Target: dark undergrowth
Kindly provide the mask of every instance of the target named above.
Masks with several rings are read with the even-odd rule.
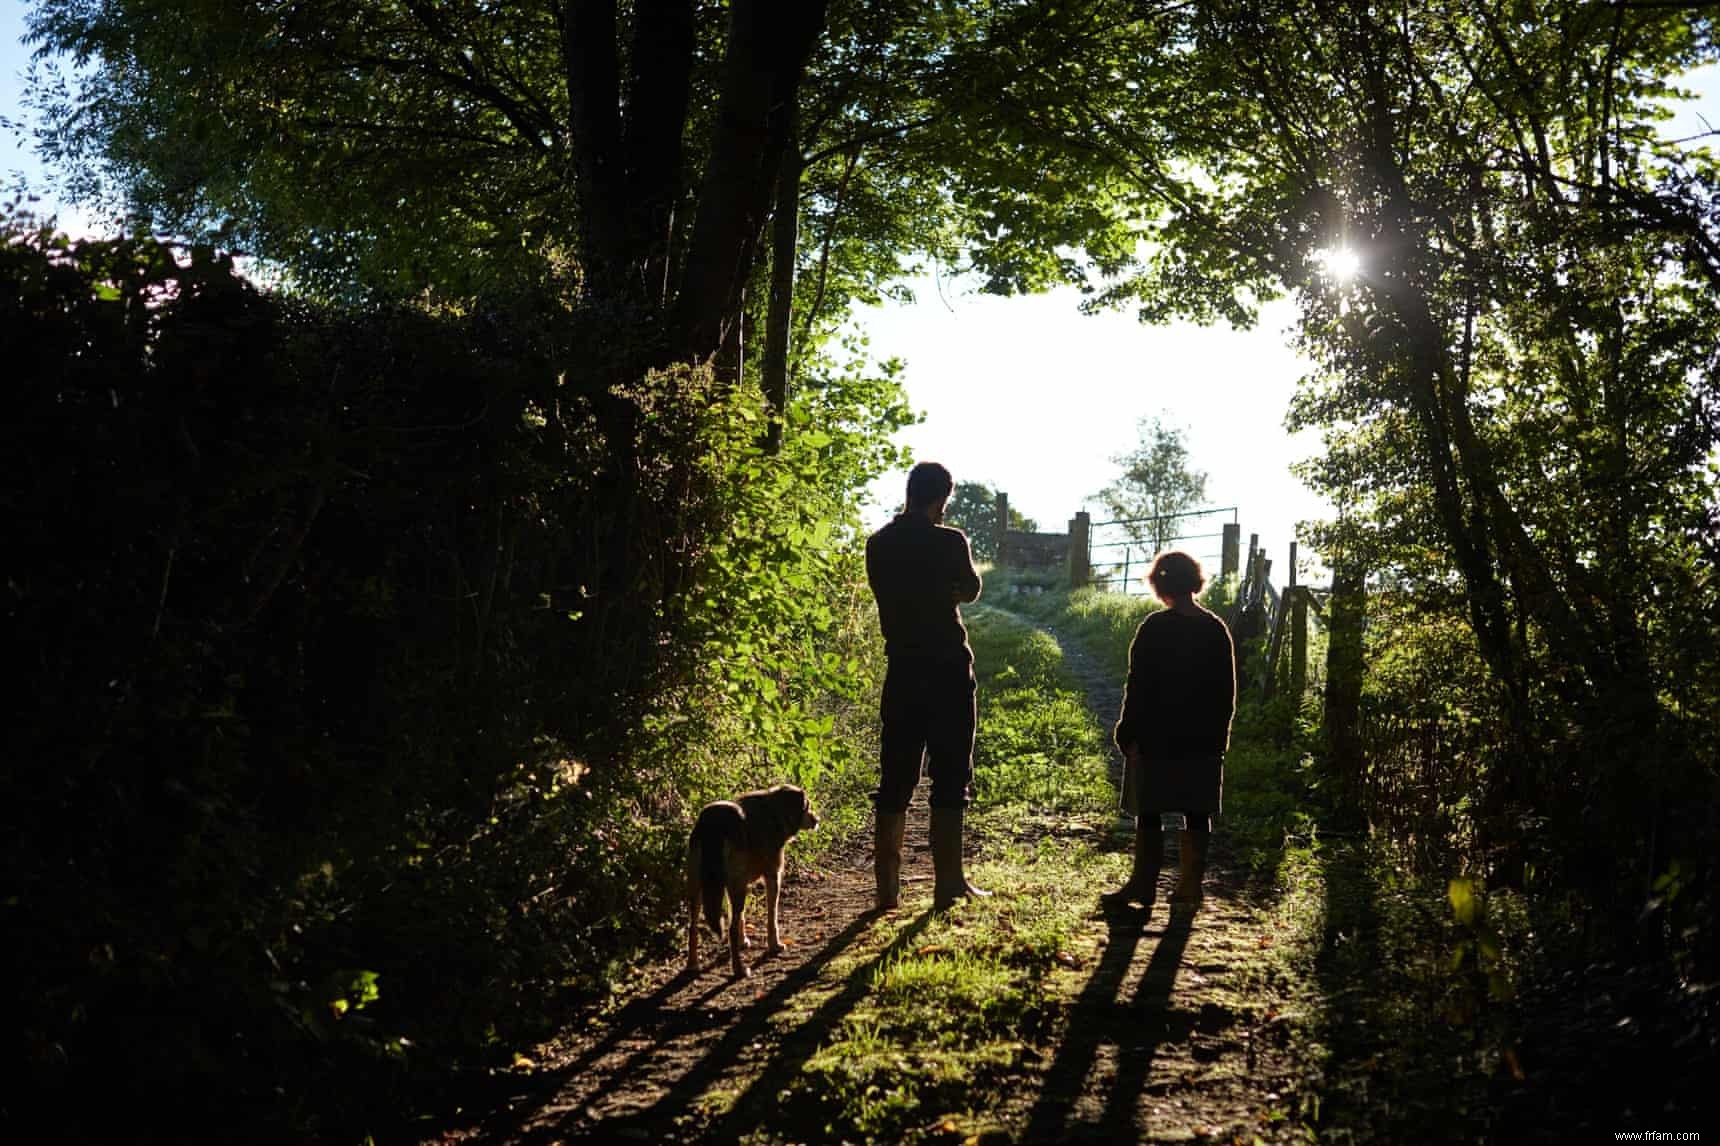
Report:
[[[719,385],[710,371],[677,369],[622,379],[605,366],[613,333],[549,281],[464,306],[316,306],[259,292],[223,256],[141,240],[75,242],[8,218],[0,251],[0,357],[6,361],[4,650],[15,681],[0,782],[1,1064],[10,1080],[0,1119],[67,1140],[355,1141],[392,1134],[461,1078],[478,1076],[612,990],[635,960],[666,944],[691,816],[702,802],[774,780],[802,782],[830,815],[807,849],[832,846],[859,825],[870,768],[879,652],[857,555],[859,491],[897,456],[887,437],[908,414],[889,374],[810,360],[780,453],[762,452],[757,388]]]
[[[1323,1065],[1321,1139],[1339,1142],[1533,1142],[1610,1141],[1618,1131],[1702,1131],[1713,1123],[1712,1079],[1716,1076],[1716,1001],[1712,987],[1646,968],[1585,959],[1580,946],[1559,947],[1560,921],[1539,914],[1534,900],[1504,891],[1480,897],[1464,881],[1413,875],[1384,839],[1350,838],[1321,841],[1314,864],[1321,888],[1314,960],[1322,1002],[1301,1030]]]

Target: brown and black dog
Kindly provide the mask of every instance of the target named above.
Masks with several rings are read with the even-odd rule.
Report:
[[[785,844],[798,832],[815,828],[818,821],[802,788],[780,784],[769,789],[745,793],[735,801],[717,801],[703,808],[689,838],[687,872],[689,971],[699,971],[699,915],[702,907],[705,921],[720,938],[723,933],[722,902],[725,891],[729,898],[728,936],[733,974],[740,979],[751,975],[741,958],[742,947],[751,945],[744,935],[742,913],[749,886],[762,877],[766,881],[768,953],[781,951],[778,910]]]

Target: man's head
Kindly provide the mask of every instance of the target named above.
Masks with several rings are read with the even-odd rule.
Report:
[[[953,490],[954,483],[952,475],[943,465],[933,462],[922,462],[915,465],[908,476],[906,499],[906,511],[910,513],[928,513],[935,520],[941,520],[944,506]]]

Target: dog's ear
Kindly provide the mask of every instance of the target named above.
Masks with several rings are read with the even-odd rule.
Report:
[[[773,789],[773,806],[781,820],[781,827],[787,832],[792,833],[800,824],[800,812],[805,803],[805,795],[800,789],[792,785],[782,784]]]

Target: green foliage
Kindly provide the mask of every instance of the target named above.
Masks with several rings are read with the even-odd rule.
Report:
[[[590,272],[571,292],[625,297],[642,279],[667,285],[666,299],[634,299],[651,312],[676,295],[704,202],[701,174],[719,164],[728,5],[701,0],[686,5],[686,52],[673,43],[680,5],[639,15],[623,4],[611,34],[564,37],[559,12],[473,4],[178,9],[153,0],[37,0],[29,22],[41,56],[32,97],[47,117],[39,146],[79,197],[123,205],[156,228],[242,246],[282,270],[295,288],[318,297],[474,297],[521,281],[544,282],[546,266]],[[1157,126],[1189,87],[1179,6],[1144,8],[1127,0],[1060,6],[973,0],[947,4],[837,0],[827,5],[794,97],[793,136],[738,158],[737,169],[756,170],[779,142],[800,152],[795,344],[814,347],[859,302],[900,292],[900,276],[926,258],[977,270],[986,290],[1003,294],[1071,283],[1088,292],[1129,265],[1152,221],[1185,197],[1173,138]],[[1094,116],[1113,136],[1124,123],[1147,127],[1128,139],[1069,138]],[[564,56],[577,43],[614,67],[607,88],[591,62]],[[774,51],[783,21],[765,21],[753,49]],[[632,200],[602,180],[608,166],[633,189]],[[1229,293],[1197,280],[1185,296]],[[80,66],[59,68],[57,51]]]
[[[882,643],[863,571],[857,493],[884,470],[899,468],[905,458],[888,438],[911,418],[891,363],[874,366],[851,344],[841,360],[822,361],[793,397],[782,452],[766,456],[757,436],[764,405],[749,392],[734,396],[742,416],[707,430],[702,439],[718,454],[726,454],[725,534],[712,538],[699,566],[699,584],[686,598],[677,628],[699,652],[702,668],[658,695],[629,752],[645,760],[671,753],[677,762],[665,779],[687,803],[673,809],[685,819],[703,803],[748,787],[789,781],[807,788],[826,823],[819,836],[796,841],[797,850],[828,849],[857,827],[865,806],[859,793],[876,785],[876,693],[883,675]]]
[[[974,559],[980,563],[996,561],[997,490],[986,484],[958,481],[946,509],[945,523],[963,530],[967,534]],[[1012,504],[1009,508],[1008,529],[1032,532],[1038,529],[1037,523],[1021,515]]]
[[[159,4],[36,4],[31,34],[43,47],[71,53],[90,69],[39,93],[56,111],[43,145],[77,192],[122,203],[159,228],[197,236],[215,231],[289,269],[295,283],[324,297],[363,288],[408,297],[428,286],[461,296],[502,285],[511,276],[539,277],[543,256],[569,247],[571,217],[563,196],[543,194],[548,143],[568,144],[543,98],[556,88],[559,33],[545,12],[484,13],[462,4],[421,20],[408,6],[338,7],[299,12],[270,7],[206,9],[173,17]],[[178,28],[171,37],[155,34],[170,22]]]

